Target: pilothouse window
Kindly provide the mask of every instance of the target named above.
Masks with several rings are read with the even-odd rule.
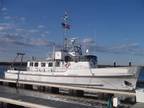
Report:
[[[58,61],[56,61],[55,65],[56,67],[60,67],[60,62]]]
[[[49,65],[47,66],[52,67],[53,65],[53,63],[51,62],[47,64]]]

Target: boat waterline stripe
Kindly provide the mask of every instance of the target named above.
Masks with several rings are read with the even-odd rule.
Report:
[[[76,86],[89,87],[93,87],[98,86],[96,87],[101,86],[105,86],[102,84],[81,84],[67,83],[62,83],[48,82],[43,81],[37,82],[39,81],[26,80],[19,80],[19,82],[23,81],[28,82],[40,83],[47,84],[56,84],[57,86],[57,84],[69,86]],[[16,81],[16,79],[6,78],[8,80],[12,80]]]
[[[32,74],[20,73],[19,75],[26,75],[35,76],[39,76],[52,77],[80,77],[87,78],[85,77],[90,78],[111,78],[115,77],[122,78],[136,78],[135,75],[121,75],[117,76],[119,75],[107,76],[102,76],[104,75],[101,76],[97,75],[99,76],[94,75],[93,77],[93,75],[89,76],[85,76],[75,75],[48,75],[36,74]],[[19,74],[18,73],[4,72],[10,74],[14,74],[18,75]]]

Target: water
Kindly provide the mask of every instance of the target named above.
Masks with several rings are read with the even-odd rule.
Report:
[[[140,73],[139,77],[139,81],[140,80],[144,81],[144,71],[143,69]]]
[[[8,66],[6,66],[0,65],[0,78],[4,78],[4,72],[7,70]]]

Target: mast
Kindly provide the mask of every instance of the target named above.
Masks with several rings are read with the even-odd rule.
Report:
[[[67,51],[68,49],[68,31],[70,30],[69,17],[66,11],[65,12],[63,19],[63,22],[61,23],[64,30],[64,50]]]

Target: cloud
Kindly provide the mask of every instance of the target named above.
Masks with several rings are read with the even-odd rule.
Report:
[[[11,16],[4,16],[4,19],[9,20],[11,19]]]
[[[14,29],[16,26],[14,24],[10,23],[0,23],[0,30],[7,30]]]
[[[1,26],[0,27],[0,31],[3,30],[5,30],[5,28]]]
[[[90,38],[85,38],[82,40],[82,44],[90,45],[95,44],[95,43],[94,39]]]
[[[45,28],[45,26],[43,25],[38,25],[37,28],[42,29],[40,28]]]
[[[6,45],[4,44],[11,45],[24,45],[28,46],[28,44],[23,42],[22,40],[24,40],[24,38],[17,35],[6,34],[2,36],[1,36],[0,40],[0,44]]]
[[[49,31],[46,31],[43,33],[48,34],[49,34]]]
[[[16,32],[22,32],[26,30],[22,28],[16,28],[16,30],[15,28]]]
[[[9,10],[5,7],[4,7],[0,10],[3,11],[7,11]]]
[[[83,46],[82,44],[83,47],[85,43],[86,44],[85,46],[92,52],[110,53],[117,54],[128,54],[139,55],[144,56],[144,48],[140,46],[140,44],[135,42],[133,43],[126,43],[117,45],[109,46],[104,46],[95,44],[94,40],[92,39],[84,39],[82,42]],[[5,34],[7,33],[3,34],[0,37],[0,44],[17,45],[19,46],[30,47],[38,46],[43,47],[51,47],[55,44],[56,46],[60,48],[63,45],[57,44],[53,43],[55,42],[50,41],[45,38],[42,38],[28,37],[21,35],[21,36],[17,33]],[[17,29],[20,30],[21,32],[21,29]]]
[[[96,44],[94,40],[90,38],[86,38],[82,40],[82,47],[83,45],[86,49],[87,48],[92,52],[97,52],[106,53],[121,54],[130,54],[135,55],[144,56],[144,48],[140,46],[140,44],[136,42],[130,43],[125,43],[117,45],[109,46],[105,46]]]
[[[7,49],[0,47],[0,53],[6,52],[7,50]]]
[[[138,49],[142,49],[141,50],[143,49],[139,47],[141,46],[137,43],[125,43],[127,44],[122,44],[117,46],[113,46],[110,48],[109,49],[109,50],[113,50],[115,52],[133,52],[131,53],[138,51]]]
[[[30,46],[30,47],[35,46],[51,46],[52,44],[52,42],[49,42],[45,36],[47,36],[49,32],[44,30],[42,32],[42,28],[40,31],[37,27],[36,29],[34,28],[29,28],[28,30],[28,28],[17,25],[17,23],[12,23],[8,22],[6,23],[0,23],[0,45],[5,45],[5,44],[9,45],[14,45],[27,47]],[[39,27],[45,27],[41,25],[40,25]],[[33,36],[35,35],[36,37]],[[9,46],[11,47],[13,46]],[[40,37],[37,37],[38,36]]]
[[[28,31],[30,32],[28,33],[36,33],[40,31],[37,29],[32,29]]]
[[[144,48],[140,47],[141,46],[137,43],[125,43],[125,44],[110,46],[101,46],[95,45],[90,47],[91,50],[97,52],[111,53],[118,54],[125,54],[140,55],[144,55]]]
[[[116,46],[115,46],[110,49],[124,49],[135,48],[139,47],[139,43],[126,43],[128,44],[123,44]]]
[[[31,39],[30,44],[34,46],[48,46],[49,44],[50,43],[46,40],[42,39],[38,38],[40,39]]]
[[[3,33],[5,34],[1,34],[0,39],[0,45],[6,45],[4,44],[10,45],[14,45],[27,47],[42,46],[46,46],[50,47],[53,46],[54,42],[50,41],[46,40],[48,39],[42,38],[28,37],[21,35],[20,35],[17,33]]]
[[[2,18],[7,21],[12,21],[23,22],[27,19],[23,16],[12,16],[8,15],[7,11],[3,11],[2,13],[2,15],[3,13]]]
[[[27,19],[24,17],[20,17],[20,20],[25,21]]]

